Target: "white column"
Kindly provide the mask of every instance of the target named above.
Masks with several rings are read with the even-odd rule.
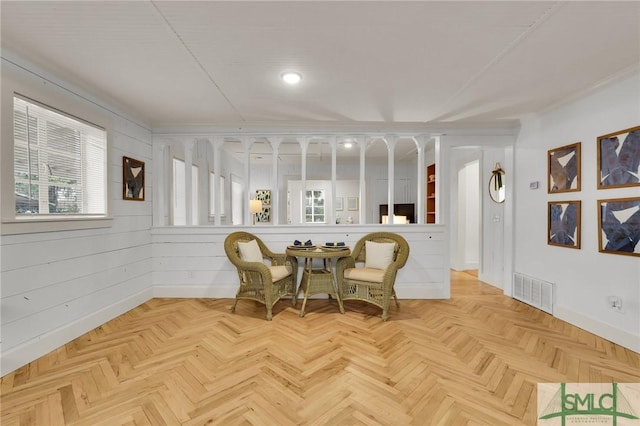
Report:
[[[366,193],[366,182],[365,163],[367,144],[368,140],[366,136],[360,136],[356,138],[360,149],[360,156],[359,160],[360,165],[359,188],[359,200],[360,204],[359,217],[359,224],[366,224],[366,208],[367,204]],[[345,207],[346,210],[346,204]]]
[[[304,212],[305,205],[306,187],[306,165],[307,163],[306,158],[310,141],[310,137],[305,136],[301,142],[301,185],[302,189],[299,194],[292,194],[292,197],[295,196],[299,198],[300,214],[300,220],[301,224],[306,224],[306,216]]]
[[[280,143],[282,142],[283,137],[275,137],[268,139],[272,148],[272,161],[271,206],[271,212],[272,224],[279,224],[279,212],[280,214],[279,198],[278,166],[278,156]]]
[[[153,142],[153,197],[153,216],[152,221],[154,227],[162,226],[166,225],[164,221],[167,207],[165,196],[167,181],[166,159],[164,153],[166,143],[155,140]]]
[[[386,135],[385,139],[387,143],[388,151],[388,211],[389,223],[395,223],[393,218],[394,214],[394,172],[395,154],[395,147],[398,137],[395,135]]]
[[[443,224],[447,221],[442,219],[448,218],[449,204],[449,198],[442,192],[444,188],[444,181],[446,180],[448,186],[449,181],[447,177],[447,174],[443,173],[443,165],[448,164],[449,154],[449,149],[446,149],[442,144],[442,136],[438,135],[434,136],[435,144],[435,153],[436,175],[435,191],[436,195],[435,204],[435,224]]]
[[[334,136],[330,138],[330,143],[332,151],[332,174],[331,178],[332,182],[331,191],[331,199],[328,204],[331,208],[328,217],[328,224],[335,224],[336,217],[335,212],[335,205],[337,182],[337,157],[336,159],[337,151],[337,137]]]
[[[185,167],[185,216],[186,214],[185,222],[187,226],[193,225],[192,214],[192,170],[193,160],[192,160],[195,141],[194,139],[182,139]]]
[[[243,136],[242,140],[244,149],[244,165],[245,187],[243,197],[243,208],[245,213],[244,216],[245,218],[244,225],[248,225],[253,224],[252,215],[249,210],[249,201],[252,197],[251,196],[252,191],[250,187],[251,182],[250,169],[250,152],[253,141],[252,139]]]
[[[209,140],[214,152],[214,180],[213,185],[214,201],[213,199],[215,213],[214,218],[214,222],[216,226],[221,225],[221,219],[222,215],[221,206],[221,196],[223,195],[220,190],[221,174],[221,147],[225,140],[221,137],[215,137]]]
[[[426,173],[425,154],[426,146],[429,136],[427,135],[422,135],[413,139],[416,141],[418,153],[417,170],[417,212],[416,223],[421,224],[425,224],[426,210]]]

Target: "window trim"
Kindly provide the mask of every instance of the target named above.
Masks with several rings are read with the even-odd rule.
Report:
[[[60,91],[58,83],[34,74],[27,73],[12,64],[3,62],[2,89],[0,97],[0,116],[2,145],[0,149],[2,184],[0,190],[0,235],[11,235],[63,231],[107,228],[112,226],[113,220],[112,214],[113,202],[111,191],[112,174],[110,161],[113,143],[113,118],[101,105],[91,103],[73,91]],[[105,176],[105,211],[103,215],[45,215],[40,217],[16,215],[15,211],[14,146],[14,109],[13,100],[14,96],[33,100],[65,115],[76,119],[81,116],[79,120],[104,129],[106,133]]]
[[[102,195],[102,202],[105,210],[100,213],[85,213],[81,212],[75,213],[39,213],[33,214],[19,213],[14,210],[15,219],[52,218],[97,217],[102,218],[107,216],[108,187],[107,174],[107,132],[103,127],[66,113],[56,108],[14,92],[13,100],[13,139],[14,154],[13,158],[14,170],[14,187],[15,179],[16,120],[15,116],[17,107],[21,112],[22,108],[18,108],[18,102],[25,105],[27,136],[29,123],[29,105],[44,111],[41,113],[35,113],[34,117],[38,128],[43,127],[48,128],[50,122],[59,127],[61,122],[67,123],[70,129],[83,135],[79,142],[81,165],[78,173],[81,177],[82,209],[90,197],[90,192],[88,188],[89,180],[86,175],[88,167],[88,148],[92,143],[89,139],[95,130],[102,133],[105,138],[100,140],[105,144],[99,147],[103,154],[103,165],[104,173],[101,177],[102,182],[97,184]],[[38,159],[42,155],[48,156],[51,152],[46,145],[50,142],[48,137],[42,140],[36,135],[37,147],[32,148],[38,152]],[[42,206],[42,186],[46,185],[50,189],[48,181],[34,181],[28,180],[29,185],[37,185],[40,191],[39,202]],[[32,153],[31,142],[27,138],[25,147],[23,142],[19,144],[28,152],[29,157]],[[45,191],[45,204],[47,204],[49,191]],[[47,117],[51,113],[54,118]],[[59,155],[69,155],[67,152]],[[18,202],[14,197],[14,203]]]

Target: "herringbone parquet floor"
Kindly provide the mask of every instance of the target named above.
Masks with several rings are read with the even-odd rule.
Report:
[[[402,300],[400,309],[392,308],[389,322],[382,322],[377,308],[347,301],[345,315],[339,314],[334,300],[310,300],[304,319],[287,300],[277,303],[272,323],[264,320],[265,307],[250,301],[240,301],[235,315],[228,311],[232,300],[153,299],[1,379],[1,425],[187,425],[208,424],[231,425],[430,425],[511,425],[536,423],[536,383],[543,382],[640,382],[640,355],[597,337],[505,296],[494,288],[479,282],[471,275],[453,273],[451,300]]]

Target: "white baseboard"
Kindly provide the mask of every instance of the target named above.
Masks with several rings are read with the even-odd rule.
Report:
[[[640,354],[640,336],[629,333],[607,324],[559,306],[554,306],[554,316],[580,328],[595,334],[601,337]]]
[[[50,352],[89,331],[130,310],[146,302],[152,298],[152,290],[149,288],[91,314],[31,340],[8,350],[2,352],[2,362],[0,368],[0,375],[3,376],[25,365]]]

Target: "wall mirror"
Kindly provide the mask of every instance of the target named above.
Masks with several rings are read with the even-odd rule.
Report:
[[[503,203],[506,197],[505,192],[505,172],[501,168],[500,163],[496,163],[494,170],[492,171],[492,175],[489,181],[488,189],[490,197],[494,202],[499,203]]]

